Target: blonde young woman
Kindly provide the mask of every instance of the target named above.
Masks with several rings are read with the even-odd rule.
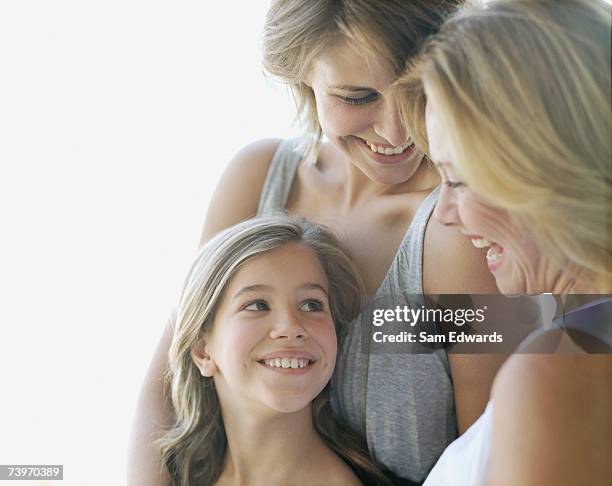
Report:
[[[212,198],[204,226],[202,243],[219,231],[252,216],[282,210],[331,227],[349,249],[364,280],[367,296],[391,294],[403,299],[406,294],[495,293],[494,283],[487,271],[480,251],[475,249],[455,230],[429,219],[438,195],[439,176],[400,123],[395,101],[387,91],[413,55],[459,1],[397,0],[276,0],[269,10],[264,35],[264,64],[268,72],[290,85],[307,132],[303,140],[263,140],[241,150],[227,167]],[[468,427],[484,410],[492,379],[503,357],[448,355],[441,349],[429,355],[368,354],[360,335],[360,319],[356,319],[341,344],[341,354],[332,382],[332,403],[338,419],[365,437],[371,455],[401,477],[420,482],[447,444]],[[172,424],[173,408],[163,397],[163,380],[173,326],[171,322],[157,350],[141,394],[132,435],[130,477],[133,484],[155,484],[159,479],[159,454],[152,445],[161,424]]]
[[[319,226],[282,217],[252,219],[219,233],[201,249],[187,277],[177,309],[176,327],[169,354],[172,400],[177,418],[173,427],[160,441],[164,459],[176,485],[215,485],[238,484],[355,486],[364,483],[370,485],[392,485],[375,467],[357,437],[334,421],[327,386],[335,364],[337,339],[360,309],[361,285],[355,266],[330,232]]]
[[[425,147],[425,131],[431,156],[441,171],[444,184],[434,216],[443,224],[457,227],[478,247],[488,247],[486,261],[502,293],[559,293],[557,317],[552,328],[535,333],[522,346],[519,353],[508,360],[495,380],[492,399],[482,417],[444,453],[426,481],[426,486],[444,485],[605,486],[612,484],[612,257],[612,172],[610,84],[611,5],[598,0],[490,0],[483,6],[466,7],[450,18],[424,49],[424,53],[398,85],[409,120]]]

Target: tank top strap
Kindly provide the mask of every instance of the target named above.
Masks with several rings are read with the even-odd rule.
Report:
[[[285,209],[291,189],[302,155],[299,149],[299,139],[288,139],[280,142],[270,164],[260,197],[257,213],[258,216],[270,215]]]
[[[418,208],[410,224],[387,275],[380,289],[384,293],[423,294],[423,260],[424,238],[427,225],[439,196],[440,186],[438,186],[427,195]]]

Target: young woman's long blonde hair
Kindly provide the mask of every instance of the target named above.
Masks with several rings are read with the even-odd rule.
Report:
[[[176,416],[175,426],[159,441],[164,464],[169,468],[175,485],[205,484],[212,485],[219,478],[226,452],[226,439],[219,402],[212,379],[201,375],[191,356],[191,350],[211,329],[216,311],[224,291],[241,265],[265,253],[290,243],[298,243],[311,249],[317,257],[328,279],[330,308],[340,340],[349,324],[360,311],[362,285],[356,268],[347,253],[331,233],[319,225],[282,216],[273,216],[246,221],[218,234],[201,249],[187,276],[178,305],[175,331],[169,354],[169,378],[171,397]],[[387,484],[384,477],[371,462],[361,440],[335,421],[332,415],[328,387],[313,401],[312,410],[314,426],[327,445],[352,466],[366,475],[373,484]]]
[[[403,117],[421,148],[427,150],[424,115],[426,86],[428,95],[435,98],[438,113],[446,127],[461,174],[470,187],[496,205],[507,209],[533,231],[541,245],[558,264],[610,280],[612,276],[612,235],[611,72],[610,55],[611,15],[610,6],[601,0],[488,0],[462,9],[449,19],[429,42],[396,87]]]
[[[263,40],[263,62],[266,72],[287,83],[291,90],[298,109],[298,118],[303,124],[306,131],[303,148],[308,160],[315,161],[322,135],[322,131],[318,120],[314,92],[307,83],[307,78],[317,58],[327,50],[347,42],[362,49],[389,66],[398,77],[403,71],[408,60],[419,50],[426,38],[436,31],[446,16],[462,2],[458,0],[376,0],[273,0],[267,15]]]

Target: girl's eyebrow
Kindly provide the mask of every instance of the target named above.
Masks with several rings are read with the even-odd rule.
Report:
[[[233,295],[232,301],[236,300],[239,297],[247,293],[273,290],[273,287],[268,285],[258,284],[246,286],[242,288]],[[301,289],[312,290],[321,290],[327,297],[328,293],[326,288],[319,284],[315,283],[307,282],[300,287]]]
[[[252,285],[246,286],[242,288],[233,295],[232,301],[236,299],[240,296],[246,293],[268,290],[268,291],[272,289],[272,287],[267,285],[259,284],[254,284],[256,285]]]
[[[304,289],[313,290],[319,290],[323,292],[327,297],[328,294],[328,290],[321,285],[316,283],[307,283],[301,287]]]

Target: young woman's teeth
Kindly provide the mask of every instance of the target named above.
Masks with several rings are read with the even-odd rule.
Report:
[[[404,144],[400,146],[394,147],[384,147],[378,146],[367,141],[366,140],[366,144],[372,152],[378,153],[386,155],[398,155],[405,151],[409,147],[413,144],[410,140]]]
[[[310,364],[310,360],[301,358],[275,358],[263,360],[266,366],[278,368],[304,368]]]
[[[490,247],[492,243],[492,241],[485,238],[473,238],[471,241],[476,248],[483,248]]]

